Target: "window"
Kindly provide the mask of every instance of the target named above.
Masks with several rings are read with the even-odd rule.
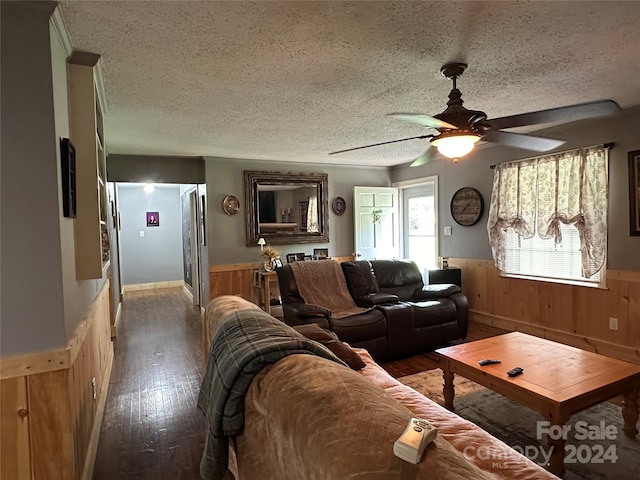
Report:
[[[437,241],[436,234],[437,230],[436,213],[436,181],[435,176],[427,179],[422,179],[420,184],[402,188],[403,206],[403,227],[404,257],[412,259],[423,273],[427,270],[437,268]]]
[[[501,164],[496,169],[488,225],[489,236],[495,262],[503,274],[557,282],[602,286],[604,281],[608,201],[608,161],[607,150],[603,148],[590,148],[523,161]]]

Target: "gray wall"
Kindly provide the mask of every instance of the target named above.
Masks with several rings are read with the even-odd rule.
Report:
[[[2,153],[0,198],[2,226],[1,245],[0,353],[3,357],[64,347],[85,315],[103,280],[76,281],[73,221],[63,217],[60,184],[59,138],[69,135],[68,124],[66,70],[66,53],[49,25],[49,18],[55,4],[25,2],[19,3],[1,2],[1,148]]]
[[[244,170],[253,170],[328,173],[329,225],[329,243],[291,245],[275,246],[284,258],[287,253],[304,252],[311,255],[314,248],[328,248],[330,256],[352,255],[354,247],[353,226],[353,186],[391,186],[387,168],[333,166],[321,164],[302,164],[205,157],[205,164],[208,206],[208,219],[209,264],[215,265],[259,261],[259,247],[246,247],[245,219],[246,207],[244,203]],[[227,216],[221,208],[225,195],[234,195],[241,200],[241,211],[235,216]],[[330,208],[330,203],[337,196],[343,197],[347,203],[346,213],[341,216],[335,215]]]
[[[439,196],[440,255],[473,259],[492,259],[486,228],[487,215],[491,194],[493,175],[490,165],[502,162],[532,157],[533,153],[522,150],[485,144],[477,151],[457,164],[453,164],[443,159],[437,159],[422,167],[400,167],[393,170],[391,175],[394,182],[438,174]],[[640,237],[632,237],[629,233],[628,151],[640,149],[640,107],[636,107],[605,118],[586,120],[537,132],[542,135],[567,140],[566,144],[558,150],[566,150],[611,142],[617,145],[610,151],[609,174],[609,192],[608,269],[640,271]],[[476,187],[482,194],[485,201],[485,212],[481,222],[471,227],[462,227],[455,223],[451,217],[449,207],[451,197],[456,190],[465,186]],[[443,226],[452,225],[453,236],[442,236]]]
[[[155,185],[155,190],[150,193],[144,193],[142,184],[125,184],[117,183],[121,222],[121,249],[122,281],[124,285],[170,281],[179,281],[183,279],[182,253],[180,185]],[[158,227],[146,227],[146,211],[159,211],[160,222]],[[144,237],[140,237],[140,231],[144,232]]]

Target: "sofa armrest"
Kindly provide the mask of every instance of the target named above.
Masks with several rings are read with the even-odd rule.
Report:
[[[449,297],[454,294],[461,292],[460,287],[454,284],[429,284],[431,285],[426,285],[420,290],[416,294],[416,298],[413,300],[427,300],[432,299],[445,298]]]
[[[330,311],[320,306],[311,304],[291,303],[284,303],[283,308],[284,317],[286,323],[292,326],[314,323],[318,324],[322,328],[330,329],[328,320],[330,316]]]
[[[376,293],[371,293],[357,298],[355,303],[359,306],[364,307],[370,307],[378,305],[389,304],[394,304],[399,302],[399,297],[393,294],[381,292]]]

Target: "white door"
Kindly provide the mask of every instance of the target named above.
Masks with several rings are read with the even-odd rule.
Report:
[[[399,258],[400,254],[399,233],[399,196],[397,188],[389,187],[354,187],[354,195],[355,249],[356,259],[380,259]]]

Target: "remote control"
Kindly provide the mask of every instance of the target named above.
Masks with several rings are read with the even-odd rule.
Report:
[[[515,367],[515,368],[507,372],[507,375],[510,377],[514,377],[519,375],[523,373],[523,369],[520,367]]]
[[[495,364],[500,364],[501,362],[500,360],[494,359],[483,359],[485,360],[481,360],[478,362],[480,366],[483,366]]]
[[[408,425],[402,434],[394,444],[393,450],[395,455],[403,460],[413,464],[418,464],[421,460],[424,451],[428,444],[432,442],[437,437],[437,429],[428,422],[419,418],[411,418]]]

